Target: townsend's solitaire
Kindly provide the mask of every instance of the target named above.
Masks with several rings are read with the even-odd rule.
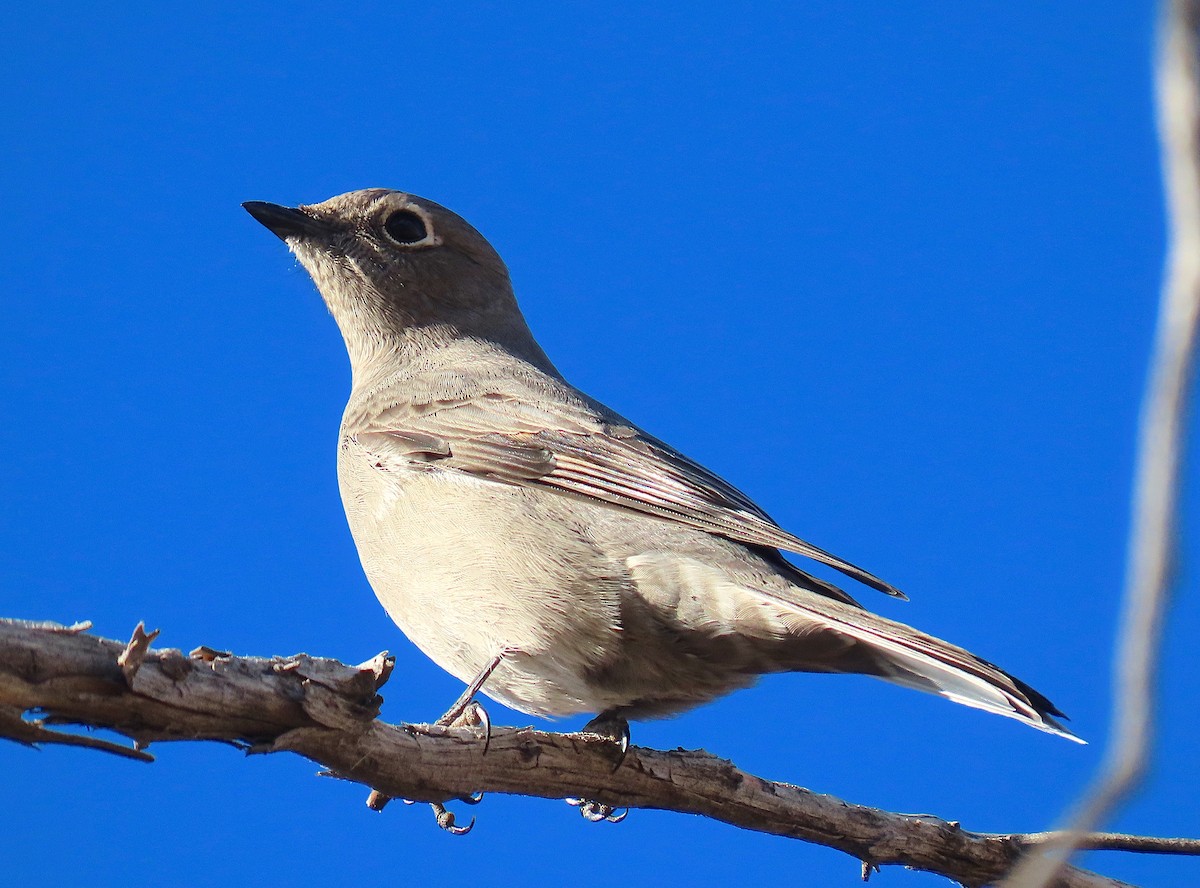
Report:
[[[752,683],[763,673],[786,671],[868,674],[1009,717],[1072,739],[1053,704],[1034,689],[967,651],[863,609],[849,594],[785,561],[780,550],[807,556],[887,594],[901,594],[881,579],[786,532],[738,489],[567,383],[535,341],[514,298],[506,266],[488,242],[462,218],[429,200],[392,190],[369,189],[294,208],[249,201],[244,208],[286,243],[313,278],[343,334],[352,367],[352,389],[341,427],[337,468],[343,503],[366,575],[389,615],[422,651],[463,682],[482,681],[485,694],[521,711],[547,717],[597,712],[605,725],[675,713]]]

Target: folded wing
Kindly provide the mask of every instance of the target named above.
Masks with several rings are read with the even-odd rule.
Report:
[[[723,479],[641,430],[586,403],[533,403],[490,393],[470,398],[393,408],[355,436],[363,447],[415,462],[430,463],[501,483],[546,488],[616,507],[677,522],[743,543],[793,552],[828,565],[869,586],[896,597],[905,597],[899,590],[865,570],[786,532],[750,499]]]

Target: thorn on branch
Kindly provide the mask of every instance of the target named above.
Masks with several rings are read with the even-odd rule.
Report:
[[[140,668],[149,650],[150,643],[161,633],[159,629],[146,634],[144,622],[138,622],[129,641],[119,656],[117,661],[125,677],[126,683],[132,690],[134,677]]]

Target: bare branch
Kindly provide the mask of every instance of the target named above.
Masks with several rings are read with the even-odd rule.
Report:
[[[70,734],[53,731],[47,728],[44,720],[25,720],[20,708],[0,704],[0,736],[27,745],[50,744],[86,747],[110,753],[122,757],[143,761],[153,761],[153,757],[139,749],[86,735]]]
[[[1058,867],[1082,844],[1082,834],[1094,829],[1140,785],[1147,770],[1153,730],[1153,709],[1161,632],[1176,560],[1181,455],[1185,438],[1200,307],[1200,84],[1197,77],[1200,0],[1169,0],[1165,5],[1158,65],[1159,128],[1169,217],[1170,241],[1154,353],[1141,417],[1124,609],[1115,668],[1115,696],[1110,749],[1092,785],[1068,818],[1071,828],[1017,868],[1007,883],[1012,888],[1041,888],[1051,882]]]
[[[938,818],[889,813],[748,774],[704,751],[662,751],[633,747],[614,773],[610,743],[590,735],[549,733],[526,728],[493,728],[487,752],[481,730],[469,727],[392,725],[376,721],[381,699],[376,693],[389,676],[393,663],[384,653],[357,667],[305,655],[273,659],[233,657],[202,647],[189,657],[176,650],[144,648],[139,667],[128,680],[119,660],[130,645],[41,624],[0,620],[0,736],[35,745],[78,736],[49,731],[20,717],[32,709],[46,714],[45,722],[110,729],[135,741],[135,749],[103,740],[100,748],[150,760],[141,749],[154,742],[183,739],[224,741],[254,753],[291,751],[321,764],[330,775],[361,783],[377,795],[430,802],[447,826],[455,826],[445,803],[469,798],[477,791],[512,793],[556,799],[579,797],[614,806],[662,809],[705,816],[744,828],[804,840],[843,851],[872,869],[889,863],[939,873],[969,887],[991,884],[1003,875],[1027,846],[1052,841],[1054,835],[980,835]],[[1099,835],[1086,837],[1086,847],[1200,855],[1200,841]],[[1054,883],[1065,888],[1112,888],[1123,883],[1068,866]]]
[[[1200,839],[1151,837],[1117,833],[1103,833],[1097,832],[1081,834],[1076,848],[1082,851],[1122,851],[1140,853],[1192,856],[1200,856]],[[1059,840],[1065,835],[1061,831],[1023,835],[1023,840],[1030,845],[1045,844]]]

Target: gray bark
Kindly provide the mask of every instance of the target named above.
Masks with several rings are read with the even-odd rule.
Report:
[[[580,797],[615,806],[658,809],[705,816],[744,828],[799,839],[842,850],[862,862],[864,875],[873,867],[892,864],[939,873],[967,886],[990,885],[1010,869],[1020,852],[1049,836],[975,834],[936,817],[898,815],[757,777],[703,751],[662,751],[633,747],[614,772],[614,744],[594,735],[549,733],[528,728],[495,727],[486,746],[481,728],[386,724],[377,720],[380,690],[393,664],[384,653],[357,667],[303,654],[285,658],[236,657],[202,647],[188,655],[172,649],[152,649],[140,625],[128,644],[85,634],[88,627],[0,620],[0,736],[28,744],[69,743],[150,762],[149,744],[173,740],[223,741],[253,753],[294,752],[322,765],[330,775],[364,784],[380,795],[434,803],[442,826],[454,826],[441,804],[479,792],[503,792],[556,799]],[[1093,835],[1083,846],[1200,855],[1200,841]],[[1123,884],[1077,868],[1067,868],[1056,884],[1069,888]],[[54,729],[58,724],[110,729],[134,741],[132,745]]]

